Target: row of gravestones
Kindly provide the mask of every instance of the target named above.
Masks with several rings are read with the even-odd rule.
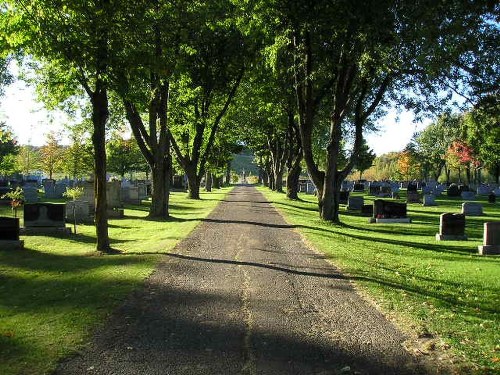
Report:
[[[364,205],[363,197],[351,197],[348,201],[348,209],[359,209],[364,213],[371,214],[370,222],[383,223],[408,223],[412,221],[407,215],[407,205],[402,203],[378,199],[374,201],[372,206]],[[444,213],[440,215],[440,222],[439,233],[435,235],[437,240],[466,240],[465,229],[465,220],[466,216],[479,216],[483,214],[482,207],[479,203],[471,202],[466,202],[462,204],[462,213],[458,214],[450,213]],[[484,224],[483,245],[479,246],[478,250],[481,255],[495,255],[500,254],[500,222],[488,222]]]

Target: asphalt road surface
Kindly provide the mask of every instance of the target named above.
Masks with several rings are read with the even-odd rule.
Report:
[[[238,186],[190,236],[179,244],[161,263],[142,289],[132,294],[97,333],[87,349],[61,363],[56,374],[345,374],[426,374],[425,368],[403,348],[404,336],[370,304],[358,295],[347,278],[343,276],[321,256],[311,250],[256,189],[249,186]]]

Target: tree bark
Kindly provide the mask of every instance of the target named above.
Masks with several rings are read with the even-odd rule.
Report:
[[[213,181],[212,174],[209,172],[207,172],[205,176],[205,191],[210,192],[212,191],[212,187]]]
[[[287,190],[286,194],[287,198],[294,200],[298,200],[298,188],[300,177],[301,172],[300,161],[298,164],[294,164],[288,171],[287,180]]]
[[[106,143],[105,137],[106,123],[109,116],[107,91],[103,82],[99,80],[96,84],[96,90],[91,97],[93,130],[92,139],[94,150],[94,167],[95,205],[95,221],[97,241],[96,249],[103,252],[107,252],[111,251],[108,229],[107,200],[106,195],[106,151],[105,147]]]
[[[198,175],[196,169],[196,165],[192,166],[193,165],[189,165],[185,170],[188,182],[188,197],[191,199],[200,199],[200,187]]]

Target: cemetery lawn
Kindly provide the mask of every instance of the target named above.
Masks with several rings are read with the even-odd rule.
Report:
[[[296,228],[314,248],[322,252],[352,280],[361,292],[376,304],[409,335],[408,348],[418,354],[434,356],[444,361],[454,363],[460,373],[494,374],[500,372],[500,256],[483,257],[478,255],[477,247],[482,243],[484,221],[500,221],[500,204],[488,204],[485,196],[478,199],[483,205],[484,217],[466,217],[466,232],[469,241],[435,241],[439,226],[439,214],[445,212],[460,212],[462,200],[458,198],[436,197],[437,207],[424,207],[420,204],[408,204],[408,214],[414,222],[410,224],[368,224],[368,218],[357,213],[345,211],[345,206],[341,206],[341,226],[319,220],[317,209],[317,201],[314,196],[300,195],[301,201],[293,201],[286,199],[285,195],[273,192],[266,188],[259,188],[284,216],[288,222]],[[374,198],[365,195],[365,204]],[[405,191],[400,196],[405,200]]]
[[[25,375],[50,373],[60,359],[74,352],[89,342],[92,333],[126,297],[132,291],[140,287],[144,279],[149,276],[161,258],[161,254],[167,253],[194,229],[201,220],[207,216],[231,188],[226,188],[210,193],[201,192],[202,200],[196,201],[187,199],[186,194],[178,192],[171,194],[170,211],[172,218],[168,221],[154,221],[144,220],[148,212],[147,201],[140,206],[125,206],[125,219],[110,219],[109,231],[112,247],[123,252],[118,255],[99,255],[95,250],[95,228],[89,225],[78,225],[77,234],[64,237],[34,236],[20,236],[25,242],[25,249],[0,251],[0,374],[5,375],[21,374]],[[1,206],[0,216],[11,216],[10,207]]]

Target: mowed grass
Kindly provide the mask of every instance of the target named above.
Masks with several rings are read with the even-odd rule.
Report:
[[[230,189],[226,188],[212,193],[202,193],[202,201],[188,200],[185,193],[172,193],[170,211],[172,218],[168,221],[155,221],[145,220],[148,210],[147,206],[126,206],[124,219],[110,219],[109,232],[113,248],[122,251],[119,255],[98,255],[95,251],[95,228],[90,225],[77,225],[78,234],[63,237],[43,236],[22,236],[25,242],[25,249],[0,251],[0,375],[21,374],[42,374],[51,372],[59,359],[70,354],[89,341],[91,334],[124,299],[131,291],[139,287],[143,281],[153,270],[163,254],[168,252],[194,229],[201,220],[207,216]],[[10,207],[0,207],[0,216],[11,216]]]
[[[484,217],[466,217],[466,232],[469,241],[435,241],[439,226],[439,214],[445,212],[460,212],[462,200],[458,198],[437,197],[437,207],[424,207],[420,204],[408,204],[408,211],[413,220],[412,224],[368,224],[368,218],[357,213],[349,212],[342,206],[341,225],[335,225],[319,220],[317,210],[317,202],[314,196],[300,195],[301,201],[287,200],[284,194],[275,193],[265,188],[259,189],[279,210],[290,224],[294,225],[316,249],[326,254],[332,263],[340,267],[388,316],[393,317],[412,338],[412,345],[418,352],[436,354],[445,363],[454,362],[460,373],[500,374],[500,256],[479,256],[477,248],[482,242],[484,221],[500,221],[500,204],[488,204],[485,197],[477,200],[483,204]],[[370,202],[374,197],[365,196],[365,204]]]

